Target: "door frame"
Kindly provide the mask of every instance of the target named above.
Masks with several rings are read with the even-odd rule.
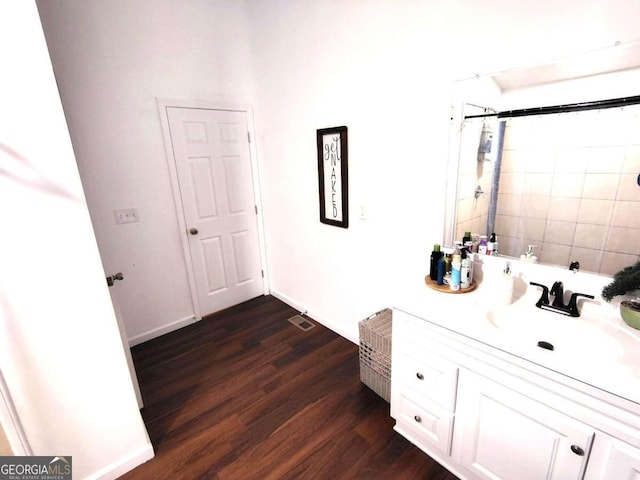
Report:
[[[191,251],[187,235],[187,226],[184,214],[184,208],[180,191],[177,168],[171,138],[167,107],[240,112],[245,113],[249,138],[249,149],[252,175],[254,203],[257,207],[256,218],[258,234],[260,258],[263,275],[263,292],[266,296],[270,293],[269,278],[266,258],[266,246],[264,226],[262,211],[261,178],[255,141],[256,137],[253,110],[251,105],[219,103],[191,100],[156,98],[161,125],[166,157],[174,200],[177,220],[181,233],[180,237],[183,250],[191,297],[194,313],[196,320],[201,320],[203,313],[197,297],[196,280],[191,255]]]
[[[29,456],[34,454],[23,428],[1,370],[0,371],[0,425],[3,429],[8,442],[14,456]]]

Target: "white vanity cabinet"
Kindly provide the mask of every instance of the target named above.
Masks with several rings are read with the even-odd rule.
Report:
[[[606,471],[603,478],[605,480],[635,480],[640,479],[640,450],[621,443],[614,443],[608,459]]]
[[[414,443],[424,449],[434,448],[445,454],[450,453],[452,435],[454,402],[456,397],[458,368],[455,364],[437,355],[425,351],[414,344],[408,343],[406,349],[391,360],[397,364],[397,375],[393,381],[398,382],[397,395],[393,397],[394,388],[392,384],[391,414],[397,421],[396,429]]]
[[[634,403],[621,399],[505,352],[399,310],[394,310],[392,364],[391,414],[396,420],[395,430],[464,480],[602,480],[625,480],[640,479],[640,408]]]
[[[561,480],[582,479],[595,433],[594,429],[514,391],[481,376],[466,371],[461,374],[459,394],[460,399],[457,410],[456,438],[461,463],[479,478],[487,480],[504,479],[533,480],[546,479]]]

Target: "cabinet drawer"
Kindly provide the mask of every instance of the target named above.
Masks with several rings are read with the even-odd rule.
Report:
[[[434,446],[446,454],[450,455],[453,426],[453,414],[440,406],[429,402],[418,405],[401,395],[398,400],[398,405],[394,407],[394,416],[397,420],[396,429],[407,435],[419,448],[427,451]]]
[[[421,351],[419,359],[415,357],[416,353],[411,351],[412,357],[405,354],[399,356],[399,365],[394,365],[392,376],[397,381],[412,389],[421,395],[436,402],[450,411],[454,411],[458,371],[457,365],[437,355]]]

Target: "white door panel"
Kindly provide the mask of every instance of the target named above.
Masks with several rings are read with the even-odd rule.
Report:
[[[263,294],[263,283],[251,161],[248,141],[246,113],[242,112],[191,108],[167,107],[167,112],[172,145],[190,250],[192,266],[196,283],[198,303],[203,314],[214,312]]]
[[[602,480],[640,480],[640,450],[625,444],[619,443],[615,443],[612,448],[606,472]]]
[[[456,435],[460,440],[461,449],[460,454],[463,463],[477,478],[485,480],[582,480],[595,433],[592,428],[504,386],[475,374],[465,372],[461,375],[456,416]]]

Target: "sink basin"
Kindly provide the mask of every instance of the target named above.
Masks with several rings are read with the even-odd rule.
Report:
[[[484,309],[483,321],[478,323],[478,334],[483,336],[485,342],[506,352],[584,383],[638,403],[640,371],[640,331],[626,326],[614,308],[609,305],[596,303],[581,303],[581,317],[571,317],[534,307],[537,298],[525,297],[512,304]]]
[[[516,304],[499,307],[489,311],[486,318],[490,327],[504,334],[508,341],[517,343],[521,347],[539,348],[548,350],[558,357],[568,356],[573,359],[589,362],[619,359],[629,353],[640,351],[640,342],[637,336],[612,322],[603,321],[595,315],[584,314],[580,317],[570,317],[536,308],[535,305]]]

